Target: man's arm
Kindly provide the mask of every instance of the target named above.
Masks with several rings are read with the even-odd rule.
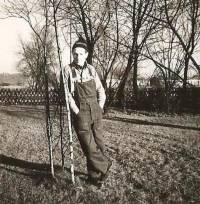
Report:
[[[96,71],[95,78],[95,79],[97,94],[97,99],[99,104],[102,109],[103,109],[106,99],[106,96],[105,91],[98,75]]]
[[[69,104],[72,111],[77,115],[79,113],[79,109],[75,102],[71,93],[70,92],[68,98],[69,96]]]
[[[67,86],[68,84],[68,88],[70,83],[69,93],[68,91],[68,93],[69,105],[71,110],[76,114],[78,114],[79,110],[78,106],[77,106],[73,97],[74,88],[72,87],[74,87],[72,83],[73,83],[72,80],[72,76],[70,68],[66,69],[65,70],[65,76],[64,74],[65,78],[65,82],[68,83]]]

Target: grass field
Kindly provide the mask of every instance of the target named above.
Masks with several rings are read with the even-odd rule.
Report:
[[[43,107],[17,106],[0,106],[0,203],[46,203],[50,204],[59,203],[117,203],[121,204],[126,203],[200,203],[200,115],[168,115],[144,112],[133,112],[125,113],[115,110],[110,110],[104,117],[103,121],[105,142],[107,149],[107,154],[113,162],[110,173],[108,178],[101,188],[92,185],[86,184],[82,178],[86,177],[85,161],[76,138],[75,141],[75,164],[76,182],[74,186],[70,181],[69,164],[68,154],[66,157],[66,168],[62,171],[61,164],[61,158],[59,148],[59,142],[56,138],[59,133],[59,128],[54,120],[53,134],[55,138],[54,143],[55,180],[49,177],[48,152],[47,139],[45,135],[45,118]]]

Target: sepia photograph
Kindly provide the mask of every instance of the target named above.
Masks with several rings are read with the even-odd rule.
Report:
[[[200,204],[200,0],[194,0],[5,0],[1,0],[0,5],[0,152],[0,204],[112,204]]]

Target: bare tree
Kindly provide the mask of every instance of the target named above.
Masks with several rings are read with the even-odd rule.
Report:
[[[43,49],[41,42],[35,34],[32,34],[31,41],[30,39],[27,43],[21,40],[21,49],[19,52],[19,57],[18,70],[28,79],[29,85],[30,87],[35,89],[36,90],[42,90],[44,86],[44,84],[43,69],[44,64]],[[56,63],[55,49],[53,43],[53,39],[47,41],[47,51],[48,55],[47,58],[48,64],[48,68],[47,73],[48,71],[49,82],[51,86],[56,87],[57,87],[57,80],[55,75]]]
[[[65,6],[60,9],[62,12],[65,11],[63,14],[64,15],[63,19],[70,19],[70,24],[71,22],[72,27],[70,31],[72,33],[76,33],[76,35],[85,37],[88,46],[89,52],[88,59],[87,59],[90,64],[92,64],[92,61],[94,53],[94,49],[95,45],[103,33],[109,23],[110,19],[110,7],[109,0],[104,0],[100,2],[96,0],[74,0],[70,1],[66,0]],[[65,24],[69,27],[69,22]]]
[[[117,69],[117,65],[119,61],[119,29],[118,8],[118,3],[114,1],[111,8],[112,12],[110,21],[105,31],[102,27],[102,30],[104,31],[100,31],[101,34],[103,32],[103,35],[96,44],[96,48],[94,52],[94,62],[96,66],[100,68],[102,75],[102,81],[105,88],[107,89],[107,85],[109,86],[108,88],[111,88],[112,80],[113,75],[115,74],[115,70]],[[107,83],[108,79],[110,83],[108,85]]]
[[[46,126],[46,130],[48,142],[49,152],[49,157],[51,169],[52,176],[54,176],[53,160],[52,143],[52,130],[50,114],[49,94],[48,91],[49,85],[47,59],[48,59],[47,46],[48,39],[49,35],[49,2],[46,0],[38,0],[40,1],[32,0],[5,0],[4,10],[8,18],[9,17],[21,18],[23,19],[28,23],[33,32],[40,42],[42,47],[42,54],[43,62],[41,70],[42,70],[42,77],[44,77],[45,92],[45,96]],[[38,31],[39,27],[40,28],[42,29]]]
[[[181,76],[181,72],[183,71],[184,59],[184,52],[181,45],[177,42],[177,39],[175,35],[171,30],[167,28],[164,28],[157,33],[156,32],[156,37],[157,42],[152,43],[154,44],[147,43],[146,49],[148,54],[148,58],[152,60],[156,67],[156,76],[160,78],[164,83],[164,98],[165,102],[164,104],[164,108],[166,112],[169,112],[170,107],[171,103],[170,99],[172,92],[173,94],[174,89],[180,81],[183,81],[183,78]]]
[[[121,79],[118,89],[116,94],[118,99],[122,102],[124,101],[124,91],[127,80],[132,70],[133,92],[133,96],[136,102],[137,101],[138,93],[137,79],[138,75],[138,64],[146,41],[151,35],[155,30],[157,26],[156,21],[149,15],[156,15],[155,2],[154,0],[150,0],[146,1],[142,0],[135,0],[131,2],[126,0],[124,1],[120,1],[119,3],[121,16],[119,17],[121,22],[121,28],[123,31],[122,35],[120,35],[120,44],[124,46],[124,50],[123,51],[127,58],[126,64]]]
[[[170,29],[173,34],[174,34],[175,38],[174,42],[176,42],[176,46],[179,45],[183,48],[181,52],[183,54],[180,59],[177,58],[177,63],[182,62],[182,72],[179,73],[179,78],[181,78],[183,83],[183,88],[182,101],[185,105],[186,98],[186,94],[188,75],[191,69],[191,67],[195,67],[199,72],[200,68],[197,62],[194,55],[197,51],[198,53],[200,34],[200,2],[195,0],[178,0],[174,1],[170,0],[163,0],[158,2],[157,6],[158,10],[162,13],[162,18],[157,19],[162,25],[164,29]],[[168,70],[172,71],[171,67],[167,67]]]
[[[199,44],[200,34],[200,2],[195,0],[184,0],[170,1],[164,0],[160,2],[160,10],[164,10],[165,16],[166,17],[162,19],[163,23],[167,26],[172,30],[183,49],[185,53],[184,59],[185,63],[184,68],[184,75],[183,88],[186,89],[188,74],[190,63],[191,62],[196,68],[199,71],[200,67],[194,57],[194,54],[197,50]]]

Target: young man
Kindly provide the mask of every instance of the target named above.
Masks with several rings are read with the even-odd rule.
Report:
[[[86,60],[88,55],[88,50],[86,41],[82,38],[79,38],[72,47],[73,61],[66,70],[66,75],[68,78],[70,94],[69,97],[69,101],[70,107],[72,111],[73,120],[73,124],[79,140],[82,149],[86,158],[87,163],[88,177],[87,181],[95,184],[102,183],[108,175],[108,172],[111,166],[111,162],[104,154],[104,147],[102,133],[102,114],[104,105],[106,98],[105,92],[98,75],[95,69],[92,65],[88,64]]]

